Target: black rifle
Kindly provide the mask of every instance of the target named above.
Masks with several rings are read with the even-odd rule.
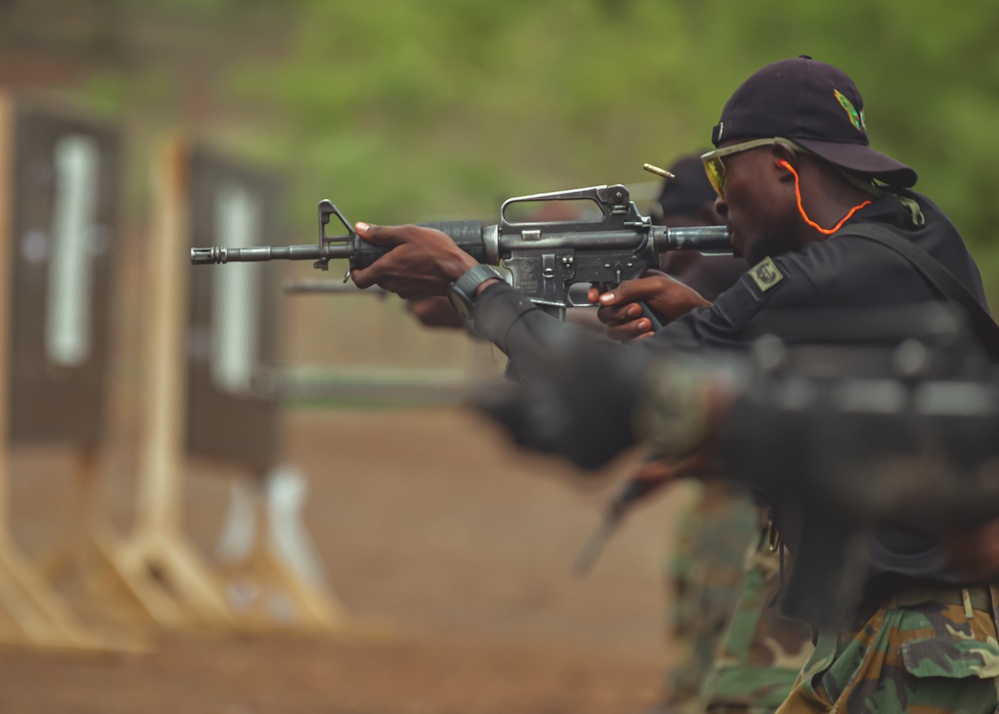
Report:
[[[609,185],[515,197],[502,203],[499,224],[487,225],[481,221],[458,221],[420,224],[447,233],[460,248],[483,263],[502,265],[510,272],[512,286],[545,310],[561,317],[566,307],[576,306],[569,294],[571,286],[582,283],[612,285],[641,276],[648,269],[658,267],[660,254],[674,250],[692,250],[708,254],[732,254],[733,250],[725,227],[669,227],[653,225],[651,219],[639,213],[625,185]],[[191,249],[191,264],[281,260],[313,260],[315,268],[327,270],[330,259],[349,259],[350,270],[367,267],[387,251],[361,239],[339,209],[327,199],[319,202],[319,244],[230,248],[219,246]],[[599,209],[593,218],[553,221],[514,221],[506,217],[511,205],[552,201],[587,202]],[[346,234],[331,236],[326,233],[333,216],[343,225]]]
[[[685,431],[674,428],[692,415],[707,414],[711,384],[722,388],[731,398],[712,441],[726,476],[765,493],[772,504],[788,499],[792,521],[780,525],[796,559],[781,596],[783,610],[820,628],[834,626],[858,600],[869,565],[869,549],[876,531],[888,528],[939,539],[999,517],[999,374],[968,332],[961,315],[945,306],[923,305],[805,312],[771,316],[748,355],[691,361],[681,355],[654,355],[647,349],[612,349],[582,334],[551,351],[549,364],[534,363],[525,383],[495,386],[478,396],[478,405],[507,429],[520,445],[566,456],[584,468],[598,468],[640,439],[649,439],[667,454],[680,459],[697,444],[669,439]],[[606,520],[612,526],[642,494],[634,482],[612,504]],[[593,553],[589,548],[581,559],[584,566]]]
[[[881,308],[852,318],[854,335],[865,325],[887,336],[892,328],[913,337],[881,346],[785,343],[771,335],[758,338],[750,371],[727,414],[718,442],[726,474],[762,489],[776,499],[794,495],[800,506],[785,535],[794,545],[794,567],[781,595],[783,611],[819,626],[833,626],[860,597],[874,531],[884,527],[940,539],[999,517],[999,480],[995,462],[999,452],[999,382],[995,368],[982,351],[975,352],[961,316],[947,307],[924,306],[917,308]],[[816,321],[827,329],[836,318]]]

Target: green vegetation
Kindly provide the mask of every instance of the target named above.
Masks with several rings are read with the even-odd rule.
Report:
[[[288,59],[276,65],[238,67],[229,78],[234,98],[281,103],[296,126],[295,136],[283,136],[285,156],[296,156],[307,206],[320,192],[335,197],[354,216],[384,221],[414,220],[443,214],[492,215],[499,197],[516,193],[606,182],[643,180],[642,161],[667,162],[677,154],[706,144],[723,102],[744,77],[767,62],[802,53],[837,64],[852,74],[867,99],[866,113],[875,146],[915,166],[922,176],[920,186],[950,213],[989,272],[991,295],[999,299],[999,139],[990,131],[999,116],[999,54],[991,48],[999,25],[999,4],[968,2],[958,8],[925,0],[877,4],[857,2],[824,3],[627,0],[591,0],[475,2],[468,0],[381,0],[372,4],[318,0],[296,4],[297,26]]]
[[[148,0],[140,9],[119,0],[90,0],[93,6],[116,6],[119,30],[125,34],[137,14],[158,15],[192,26],[191,42],[230,48],[213,88],[215,100],[228,106],[227,124],[215,128],[249,152],[284,165],[294,179],[292,206],[299,229],[311,231],[316,199],[329,196],[353,218],[385,222],[468,216],[494,217],[499,198],[518,193],[611,182],[645,181],[641,162],[664,163],[683,152],[705,145],[725,99],[743,78],[767,62],[803,53],[839,65],[853,76],[867,99],[866,114],[874,146],[914,166],[922,174],[919,188],[943,206],[966,235],[985,270],[993,299],[999,299],[999,171],[999,139],[992,130],[999,115],[999,53],[992,48],[999,25],[999,4],[973,0],[956,5],[925,0],[819,3],[761,0],[745,4],[722,0],[420,0],[284,0]],[[184,95],[183,78],[171,83],[155,71],[118,68],[109,71],[146,86],[129,90],[105,72],[91,87],[106,103],[159,96],[174,103]],[[110,44],[128,47],[128,38]]]

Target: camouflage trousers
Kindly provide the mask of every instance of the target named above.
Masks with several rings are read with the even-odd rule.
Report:
[[[716,652],[712,668],[702,687],[700,695],[701,710],[714,714],[772,714],[788,696],[802,667],[808,662],[813,652],[811,628],[802,622],[783,616],[774,603],[782,586],[780,555],[770,549],[766,527],[759,527],[746,556],[743,583],[727,629]],[[787,557],[784,568],[786,576],[793,564]]]
[[[675,525],[671,558],[667,563],[667,589],[671,594],[671,617],[668,622],[671,666],[668,672],[666,684],[670,701],[674,707],[683,702],[696,703],[704,680],[712,666],[717,648],[730,620],[746,567],[746,549],[758,527],[757,509],[750,500],[723,480],[704,482],[695,481],[683,484],[686,506]]]
[[[814,653],[778,714],[825,712],[872,713],[917,712],[924,714],[995,712],[999,703],[999,648],[996,619],[999,589],[981,587],[969,590],[985,597],[971,598],[968,590],[954,589],[955,597],[934,599],[918,604],[899,605],[900,596],[882,607],[859,612],[841,632],[820,635]],[[963,605],[952,601],[963,598]]]

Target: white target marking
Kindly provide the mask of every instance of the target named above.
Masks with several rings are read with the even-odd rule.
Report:
[[[49,269],[45,335],[47,355],[52,362],[64,366],[78,366],[87,359],[90,349],[92,265],[93,252],[88,248],[96,218],[100,164],[100,153],[96,139],[83,135],[67,135],[56,143],[54,153],[56,179],[51,231],[52,241]]]
[[[258,333],[260,317],[260,266],[250,263],[234,263],[215,273],[212,301],[212,376],[217,385],[223,390],[236,393],[248,390],[258,362]],[[216,198],[215,209],[217,242],[229,248],[238,248],[257,244],[260,230],[260,210],[253,197],[244,187],[230,183],[220,186]]]

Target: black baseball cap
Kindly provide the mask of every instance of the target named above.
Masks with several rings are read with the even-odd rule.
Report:
[[[788,138],[828,162],[868,178],[875,178],[894,188],[910,187],[916,183],[917,175],[913,169],[900,162],[870,148],[862,98],[858,89],[848,75],[833,66],[803,55],[768,65],[749,77],[733,94],[724,107],[721,118],[712,133],[712,143],[717,147],[725,140],[779,137]]]
[[[658,205],[653,206],[654,218],[661,219],[665,216],[678,215],[696,215],[701,211],[706,203],[714,203],[716,193],[708,179],[700,156],[707,150],[702,150],[693,155],[685,156],[677,160],[671,165],[669,170],[676,178],[664,181],[658,200]]]

